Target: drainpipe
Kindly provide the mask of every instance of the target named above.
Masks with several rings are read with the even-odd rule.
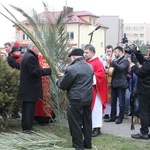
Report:
[[[80,27],[82,24],[83,23],[79,23],[78,26],[78,49],[80,45]]]

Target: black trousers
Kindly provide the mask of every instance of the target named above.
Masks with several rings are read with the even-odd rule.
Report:
[[[141,121],[141,127],[140,129],[141,133],[146,134],[148,134],[149,130],[150,120],[150,96],[146,95],[144,95],[138,94],[139,102],[139,113]]]
[[[29,102],[23,101],[22,104],[22,123],[21,121],[22,125],[22,130],[33,130],[33,125],[35,110],[36,102]]]
[[[91,144],[92,134],[92,124],[91,109],[91,105],[83,106],[81,106],[77,104],[70,104],[68,107],[67,111],[69,127],[71,136],[72,136],[72,140],[73,146],[74,147],[81,150],[85,148],[92,148]],[[84,135],[84,139],[83,137]]]

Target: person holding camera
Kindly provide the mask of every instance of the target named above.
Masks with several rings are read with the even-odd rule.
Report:
[[[140,131],[138,134],[132,134],[131,137],[137,139],[143,139],[148,140],[148,138],[150,138],[149,128],[150,124],[150,57],[145,58],[137,46],[134,46],[134,49],[132,49],[132,53],[134,53],[137,59],[141,66],[142,67],[139,67],[132,62],[130,62],[130,66],[133,72],[137,75],[138,79],[137,88],[137,92],[139,100],[139,113],[141,122],[141,126]]]
[[[117,46],[114,50],[115,59],[111,61],[111,66],[114,67],[114,72],[112,77],[111,90],[111,111],[110,118],[105,120],[105,122],[116,122],[116,124],[121,124],[124,118],[125,102],[125,92],[128,86],[127,75],[128,70],[129,66],[129,62],[126,57],[125,59],[124,52],[124,51],[122,47],[121,46]],[[116,117],[117,113],[117,107],[116,109],[117,103],[117,97],[119,101],[119,115],[120,116]]]

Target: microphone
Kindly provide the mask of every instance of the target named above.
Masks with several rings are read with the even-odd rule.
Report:
[[[102,27],[100,26],[99,26],[94,29],[97,30]]]
[[[92,35],[94,31],[99,30],[97,29],[101,28],[101,26],[99,26],[95,28],[96,29],[87,35]]]

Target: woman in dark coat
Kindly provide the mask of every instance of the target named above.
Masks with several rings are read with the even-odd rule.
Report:
[[[11,51],[8,57],[7,56],[7,61],[10,67],[12,67],[12,68],[20,70],[20,63],[22,56],[20,48],[16,46],[13,46]],[[12,115],[11,114],[12,118],[20,118],[20,117],[19,113],[21,108],[20,104],[21,106],[20,102],[16,101],[13,106]]]
[[[13,48],[12,46],[12,52],[11,50],[10,55],[7,59],[8,63],[12,68],[16,68],[16,69],[20,70],[20,63],[22,56],[21,52],[19,48],[19,47],[14,46]]]

